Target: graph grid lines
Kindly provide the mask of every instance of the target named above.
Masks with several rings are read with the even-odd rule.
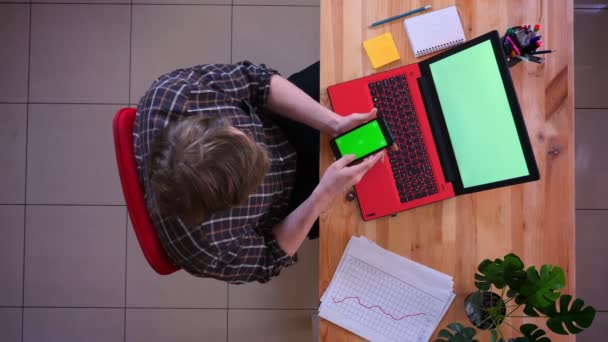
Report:
[[[383,336],[390,341],[424,341],[431,332],[435,323],[442,310],[441,301],[419,289],[388,274],[377,268],[351,256],[347,256],[331,291],[331,299],[328,308],[344,317],[368,328]]]

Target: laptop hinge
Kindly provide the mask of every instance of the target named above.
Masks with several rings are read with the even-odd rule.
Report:
[[[444,173],[447,182],[454,182],[457,178],[457,171],[455,165],[455,161],[452,152],[448,134],[442,122],[441,117],[442,113],[439,109],[439,104],[432,99],[437,97],[432,95],[433,93],[431,86],[427,77],[423,76],[418,79],[419,86],[423,95],[423,99],[438,153],[439,157]]]

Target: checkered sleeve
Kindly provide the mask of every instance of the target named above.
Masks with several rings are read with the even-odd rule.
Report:
[[[272,277],[277,276],[282,268],[294,264],[297,260],[297,256],[290,256],[283,251],[276,240],[270,233],[261,235],[248,226],[237,229],[223,230],[205,230],[206,239],[199,241],[204,243],[197,256],[184,265],[191,274],[207,277],[211,276],[216,279],[226,281],[233,284],[240,284],[257,281],[263,283],[268,282]],[[207,254],[207,258],[201,257],[202,253]]]

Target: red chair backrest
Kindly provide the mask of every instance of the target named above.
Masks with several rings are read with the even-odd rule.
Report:
[[[131,222],[140,246],[145,257],[152,268],[158,273],[162,275],[168,275],[180,269],[170,263],[166,253],[163,248],[150,218],[144,199],[143,190],[141,186],[135,162],[133,140],[133,130],[136,111],[134,108],[123,108],[117,112],[113,121],[113,128],[116,156],[122,188]]]

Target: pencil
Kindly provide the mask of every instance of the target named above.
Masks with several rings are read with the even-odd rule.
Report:
[[[428,5],[421,7],[401,14],[391,17],[388,18],[374,23],[369,26],[370,28],[395,20],[414,14],[431,8],[431,5]]]

